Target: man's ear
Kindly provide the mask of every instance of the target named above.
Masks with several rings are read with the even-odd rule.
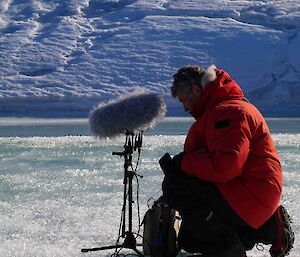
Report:
[[[201,97],[202,91],[202,90],[200,86],[196,84],[193,84],[192,86],[192,90],[193,94],[199,97],[200,95]]]

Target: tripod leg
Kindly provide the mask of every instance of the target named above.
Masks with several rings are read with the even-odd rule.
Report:
[[[140,252],[140,251],[135,248],[131,250],[134,250],[136,252],[138,256],[143,257],[145,256]]]
[[[120,248],[124,246],[121,245],[113,245],[109,246],[100,247],[92,248],[85,248],[81,249],[81,252],[86,252],[97,251],[106,250]]]
[[[138,256],[144,257],[144,256],[136,247],[132,247],[121,245],[112,245],[110,246],[99,247],[93,248],[85,248],[81,249],[81,252],[84,253],[96,251],[109,250],[111,249],[122,248],[130,249],[136,252]]]
[[[122,215],[121,213],[122,217],[122,230],[121,235],[124,236],[125,236],[126,226],[125,222],[126,218],[126,210],[127,194],[127,178],[125,175],[124,184],[123,200]]]

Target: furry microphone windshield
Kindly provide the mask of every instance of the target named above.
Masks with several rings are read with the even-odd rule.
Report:
[[[127,132],[142,131],[152,128],[165,116],[166,110],[166,103],[160,95],[156,93],[152,93],[139,90],[126,95],[107,103],[101,103],[90,112],[89,121],[91,134],[100,138],[115,137]]]

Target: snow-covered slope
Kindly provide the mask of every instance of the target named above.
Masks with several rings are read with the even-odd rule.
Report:
[[[178,105],[171,99],[169,91],[173,73],[180,67],[187,64],[201,64],[205,66],[214,63],[220,68],[226,69],[241,86],[250,100],[261,108],[264,114],[276,116],[300,116],[300,0],[259,1],[251,0],[212,0],[208,1],[190,0],[56,0],[1,0],[0,5],[0,116],[39,116],[43,117],[64,116],[86,116],[91,107],[100,102],[132,90],[136,86],[146,87],[153,91],[163,93],[168,101],[169,115],[178,115]]]

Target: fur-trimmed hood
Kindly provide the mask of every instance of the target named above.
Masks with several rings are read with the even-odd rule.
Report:
[[[193,107],[192,111],[192,115],[196,118],[200,117],[206,110],[221,102],[226,101],[232,99],[243,99],[244,95],[241,88],[239,86],[230,76],[226,71],[217,69],[213,64],[207,68],[206,72],[203,76],[202,80],[203,92],[199,99]]]
[[[217,71],[217,69],[215,65],[210,65],[206,70],[206,71],[201,80],[201,84],[204,89],[208,83],[214,81],[217,77],[216,69]]]

